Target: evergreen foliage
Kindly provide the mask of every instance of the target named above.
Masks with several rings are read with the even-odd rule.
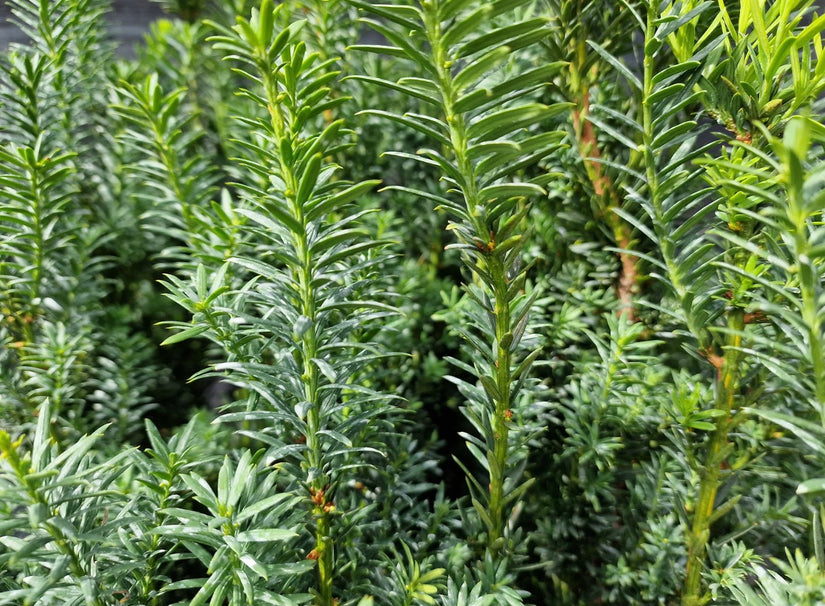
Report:
[[[162,1],[169,18],[155,22],[134,59],[116,59],[106,29],[107,0],[6,0],[26,42],[10,46],[0,62],[0,604],[185,605],[487,605],[820,604],[825,586],[825,473],[825,177],[825,21],[811,0],[591,0],[362,0]]]

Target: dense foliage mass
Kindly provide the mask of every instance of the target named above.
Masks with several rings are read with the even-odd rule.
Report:
[[[6,50],[0,65],[0,604],[413,606],[726,604],[786,606],[825,604],[825,528],[819,503],[825,490],[825,114],[825,21],[810,0],[385,0],[170,0],[133,59],[120,58],[106,32],[107,0],[6,0],[26,41]]]

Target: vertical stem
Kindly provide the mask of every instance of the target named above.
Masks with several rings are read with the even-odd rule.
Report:
[[[577,107],[573,110],[573,123],[578,151],[596,197],[599,213],[612,232],[614,241],[619,248],[626,250],[630,248],[632,236],[630,227],[613,210],[621,207],[621,200],[609,176],[605,174],[600,159],[601,155],[595,130],[588,119],[590,110],[589,85],[585,83],[575,93],[575,102]],[[627,315],[631,321],[635,321],[635,313],[633,299],[634,291],[638,278],[638,257],[626,252],[619,252],[620,272],[616,290],[620,303],[619,315]],[[577,83],[581,78],[578,69],[571,66],[571,71],[577,75],[570,79]]]
[[[333,597],[333,542],[330,536],[330,517],[326,513],[320,512],[316,528],[316,549],[319,554],[318,564],[319,586],[319,606],[332,606],[336,603]]]
[[[715,409],[722,411],[715,421],[715,428],[710,437],[704,464],[700,470],[700,485],[687,539],[688,554],[686,576],[682,597],[682,606],[700,606],[705,603],[701,577],[714,514],[716,497],[722,480],[721,467],[729,450],[728,439],[731,423],[731,416],[739,386],[741,335],[745,325],[743,309],[733,306],[727,313],[727,333],[722,357],[709,353],[708,358],[717,371]],[[659,187],[656,158],[651,148],[654,139],[653,108],[649,100],[654,91],[653,80],[655,67],[653,54],[646,51],[643,66],[643,98],[642,111],[644,154],[650,201],[656,215],[656,230],[671,284],[683,307],[689,331],[697,338],[700,350],[707,351],[709,337],[706,329],[695,324],[690,308],[689,293],[674,262],[674,243],[662,227],[663,203]],[[658,3],[648,0],[645,43],[655,38]]]
[[[652,144],[655,138],[653,109],[650,99],[654,91],[653,78],[655,74],[654,56],[646,51],[643,64],[642,122],[643,130],[643,157],[650,203],[655,216],[654,227],[663,260],[667,269],[668,279],[682,307],[689,332],[697,338],[700,350],[706,349],[708,345],[707,331],[704,326],[697,325],[691,312],[692,298],[675,261],[675,246],[667,229],[663,227],[664,221],[663,199],[659,187],[657,167],[657,159],[652,149]],[[645,36],[645,43],[654,39],[658,14],[657,4],[653,0],[649,0],[647,7],[647,20]]]
[[[446,51],[441,39],[441,25],[437,15],[437,9],[423,13],[433,56],[433,62],[437,70],[445,119],[449,127],[451,147],[464,182],[460,184],[469,216],[477,236],[483,240],[487,239],[487,227],[479,206],[478,191],[472,162],[467,153],[468,141],[464,116],[454,110],[457,94],[454,88],[452,75]]]
[[[819,282],[812,263],[807,253],[809,248],[809,243],[805,237],[804,251],[797,255],[800,270],[800,289],[802,300],[802,316],[808,330],[809,348],[809,354],[813,369],[815,399],[822,424],[825,425],[825,354],[823,354],[822,331],[822,323],[819,311]]]
[[[30,474],[42,472],[39,463],[32,467],[32,461],[25,461],[20,458],[18,450],[20,442],[11,443],[8,433],[2,431],[0,435],[0,455],[8,460],[16,476],[20,486],[28,495],[30,504],[37,506],[45,512],[53,512],[54,508],[44,496],[44,491],[38,490],[38,485],[42,480],[31,482]],[[60,553],[69,558],[68,568],[75,582],[91,577],[76,549],[77,542],[76,537],[66,536],[61,529],[53,524],[45,524],[41,522],[33,522],[30,517],[30,526],[32,531],[45,530],[49,535]],[[93,606],[105,606],[103,599],[99,595],[91,602]]]
[[[191,207],[194,201],[187,199],[182,178],[181,164],[174,149],[165,138],[158,118],[150,109],[147,113],[150,120],[155,142],[161,161],[165,168],[175,201],[179,204],[181,216],[183,217],[187,233],[192,234],[198,233],[198,227],[194,220]]]
[[[157,606],[159,598],[156,590],[155,577],[159,571],[155,568],[159,565],[158,548],[160,544],[160,534],[152,533],[150,540],[150,547],[145,570],[143,577],[139,582],[142,595],[139,597],[144,600],[149,599],[149,606]],[[160,485],[163,491],[158,507],[154,514],[155,518],[153,522],[154,527],[161,528],[167,516],[161,513],[165,509],[171,490],[171,481]]]
[[[590,86],[598,80],[598,64],[585,73],[588,31],[581,27],[571,54],[573,58],[570,63],[570,89],[572,100],[576,106],[572,113],[574,133],[579,154],[596,198],[599,213],[611,230],[616,244],[619,248],[626,250],[630,247],[632,236],[631,227],[612,210],[621,207],[621,199],[609,176],[605,174],[600,158],[601,154],[595,129],[589,120],[590,106]],[[621,251],[618,255],[621,267],[616,289],[620,304],[619,315],[626,315],[631,321],[635,321],[635,313],[633,301],[634,292],[638,278],[638,257]],[[583,8],[580,1],[575,15],[582,15]]]
[[[504,514],[503,492],[508,452],[508,417],[511,413],[510,408],[511,373],[511,354],[508,335],[512,336],[509,299],[507,298],[508,282],[505,266],[499,254],[494,251],[490,254],[489,265],[490,273],[495,284],[494,289],[496,328],[496,346],[495,369],[496,385],[499,395],[494,413],[493,424],[494,460],[490,462],[490,515],[493,525],[490,532],[488,546],[494,556],[500,550],[504,531]]]
[[[457,98],[447,50],[442,42],[442,34],[436,1],[424,12],[425,25],[439,82],[442,105],[449,130],[450,143],[462,181],[460,184],[468,217],[477,241],[488,246],[487,252],[483,253],[484,260],[477,259],[472,270],[484,263],[490,276],[495,320],[495,366],[492,370],[498,395],[495,399],[492,422],[492,453],[488,453],[489,475],[489,501],[487,513],[491,523],[486,546],[493,556],[497,555],[503,546],[505,522],[504,499],[504,484],[507,468],[511,386],[512,381],[510,344],[512,340],[509,288],[505,255],[495,250],[495,235],[487,224],[483,202],[479,197],[474,166],[468,152],[468,135],[464,115],[454,109]]]
[[[292,232],[292,242],[298,262],[291,270],[293,283],[297,286],[298,302],[301,313],[307,320],[309,327],[302,336],[300,354],[303,372],[301,377],[304,387],[304,396],[309,405],[306,421],[307,427],[307,475],[305,482],[312,501],[311,515],[315,521],[315,546],[309,557],[317,561],[318,571],[318,606],[333,606],[333,567],[334,543],[331,534],[331,516],[332,502],[328,500],[326,492],[329,488],[329,480],[323,472],[323,446],[319,433],[323,427],[318,370],[313,360],[317,355],[318,344],[317,323],[317,294],[313,284],[315,266],[310,250],[307,222],[303,207],[297,200],[300,178],[292,164],[287,162],[283,153],[279,154],[280,174],[285,186],[284,194],[291,214],[302,228],[300,232]],[[275,74],[267,70],[262,70],[273,131],[279,144],[278,149],[288,148],[290,157],[294,151],[293,141],[298,140],[298,133],[294,133],[289,114],[285,116],[280,104],[281,96]],[[284,93],[293,97],[293,107],[299,106],[293,90]]]
[[[820,282],[810,257],[811,244],[808,233],[808,218],[806,214],[804,196],[800,184],[790,182],[788,186],[788,216],[793,226],[794,248],[799,274],[800,293],[802,301],[801,313],[804,323],[808,330],[808,345],[809,355],[812,365],[816,403],[822,424],[825,425],[825,352],[823,352],[822,331],[822,322],[819,312]]]
[[[653,92],[654,58],[650,53],[645,52],[643,64],[643,98],[642,102],[643,146],[644,161],[648,187],[651,204],[658,215],[662,215],[661,210],[662,203],[659,195],[657,166],[655,157],[651,149],[654,138],[653,121],[653,108],[649,100]],[[655,22],[657,11],[652,0],[648,0],[647,25],[645,35],[645,42],[652,40],[655,35]],[[661,239],[662,253],[671,276],[676,273],[673,268],[671,251],[668,245],[669,239]]]
[[[45,206],[40,185],[39,166],[31,166],[29,171],[31,182],[31,195],[36,204],[32,210],[33,222],[32,228],[35,236],[35,257],[31,273],[32,291],[29,303],[32,304],[31,314],[34,310],[34,306],[39,307],[39,303],[34,302],[40,298],[42,281],[42,275],[44,263],[44,252],[45,242],[42,221]],[[33,161],[39,164],[39,159],[33,156]],[[27,341],[31,341],[32,335],[27,334]],[[24,327],[30,323],[24,321]],[[32,332],[27,329],[27,333]]]
[[[728,333],[726,337],[724,356],[717,364],[718,371],[716,385],[715,408],[725,413],[717,417],[715,430],[711,434],[704,465],[700,471],[700,485],[691,526],[687,540],[688,551],[687,572],[681,606],[699,606],[705,602],[702,595],[701,573],[704,564],[706,548],[710,537],[710,527],[713,516],[717,492],[722,480],[721,469],[728,451],[728,438],[731,425],[731,416],[739,386],[741,334],[745,324],[743,310],[734,307],[728,314]]]

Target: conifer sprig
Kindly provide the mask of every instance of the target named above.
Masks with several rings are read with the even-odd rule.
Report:
[[[330,95],[330,85],[338,76],[333,59],[323,59],[299,39],[300,21],[278,30],[282,8],[267,0],[246,19],[239,17],[233,29],[210,23],[221,34],[211,38],[215,49],[237,64],[235,71],[252,85],[239,91],[260,109],[260,117],[237,118],[256,135],[237,141],[250,153],[237,163],[246,179],[233,185],[241,192],[242,206],[235,211],[247,221],[250,254],[235,254],[229,264],[251,278],[228,306],[224,288],[216,283],[207,299],[205,269],[198,270],[200,287],[190,296],[178,279],[170,278],[172,297],[199,313],[175,340],[202,333],[224,343],[209,319],[218,317],[240,337],[238,350],[227,349],[231,359],[214,367],[252,394],[246,411],[224,415],[223,422],[245,421],[255,426],[243,433],[270,446],[268,457],[288,470],[289,485],[306,503],[306,523],[313,536],[305,556],[317,564],[316,601],[323,606],[333,605],[337,564],[335,546],[342,520],[356,512],[338,512],[336,502],[347,473],[367,465],[379,452],[375,438],[380,422],[374,418],[389,409],[375,404],[387,399],[359,383],[359,372],[377,355],[373,347],[356,335],[368,335],[370,323],[394,311],[363,294],[372,283],[373,251],[385,243],[369,239],[360,222],[366,211],[354,212],[354,202],[374,188],[378,181],[351,183],[335,179],[338,167],[326,160],[347,144],[343,120],[327,120],[347,99]]]
[[[519,408],[519,394],[538,351],[524,351],[522,339],[528,330],[530,308],[535,298],[528,285],[527,268],[522,262],[524,220],[528,199],[543,194],[541,186],[519,178],[519,172],[558,147],[562,134],[544,128],[551,117],[568,109],[570,104],[545,105],[527,101],[530,92],[545,86],[563,64],[550,64],[510,77],[504,65],[512,53],[544,38],[548,32],[548,21],[542,17],[530,18],[495,29],[486,28],[525,2],[499,1],[485,4],[455,0],[429,0],[404,6],[351,1],[352,5],[371,16],[362,20],[386,38],[389,45],[360,45],[352,48],[408,59],[414,69],[410,76],[394,80],[356,76],[360,80],[401,92],[424,101],[432,107],[431,114],[397,114],[376,109],[366,111],[427,135],[435,146],[412,154],[403,150],[394,154],[417,159],[440,169],[449,190],[443,195],[423,194],[421,199],[434,200],[450,215],[449,229],[458,241],[448,247],[459,250],[473,277],[465,291],[471,305],[463,328],[456,327],[477,360],[473,365],[456,362],[478,380],[478,387],[453,377],[469,403],[463,410],[477,433],[464,435],[473,456],[489,476],[482,481],[467,473],[473,504],[486,533],[485,544],[492,554],[510,553],[514,546],[508,543],[508,511],[529,486],[520,482],[514,455],[519,449],[519,422],[528,412]]]

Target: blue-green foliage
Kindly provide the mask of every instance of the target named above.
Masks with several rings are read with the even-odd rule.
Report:
[[[396,0],[169,1],[133,60],[115,58],[105,28],[106,0],[7,0],[26,43],[14,44],[0,62],[0,604],[185,605],[579,605],[820,604],[825,544],[819,501],[825,489],[825,352],[823,191],[825,22],[809,0],[744,1]]]

